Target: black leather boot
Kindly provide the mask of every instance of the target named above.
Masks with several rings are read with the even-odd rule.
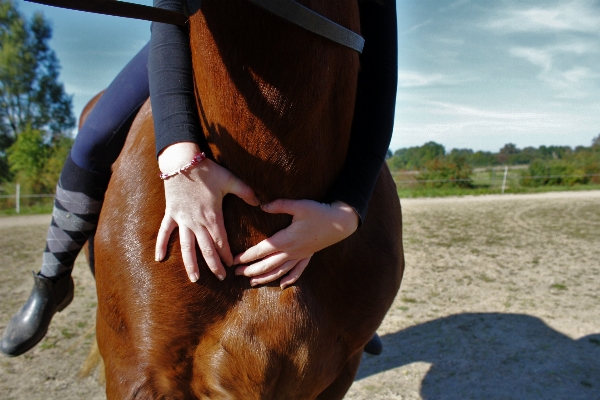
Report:
[[[34,284],[31,294],[23,307],[13,317],[5,329],[0,346],[0,350],[5,354],[11,357],[21,355],[35,346],[46,334],[52,318],[57,311],[61,311],[71,303],[74,293],[74,285],[70,273],[54,281],[33,272]]]
[[[377,333],[376,332],[367,344],[366,344],[364,348],[364,352],[365,352],[372,355],[379,355],[382,353],[383,347],[381,340]]]

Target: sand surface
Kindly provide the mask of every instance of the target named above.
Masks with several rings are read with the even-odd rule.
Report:
[[[403,200],[406,270],[401,290],[379,330],[386,349],[380,357],[364,356],[355,382],[346,399],[600,399],[600,191],[585,192],[563,192],[528,195],[509,195]],[[66,310],[56,316],[46,338],[34,350],[18,358],[0,357],[0,399],[104,399],[104,388],[96,382],[97,373],[80,380],[77,374],[92,344],[96,303],[93,279],[81,257],[75,267],[76,298]],[[38,270],[49,216],[0,217],[0,329],[4,329],[12,314],[23,304],[31,289],[32,280],[27,271]]]

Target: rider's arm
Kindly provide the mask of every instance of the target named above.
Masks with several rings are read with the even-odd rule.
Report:
[[[364,51],[360,58],[361,68],[359,73],[357,97],[348,154],[343,170],[330,192],[330,205],[307,200],[278,200],[262,206],[264,211],[271,213],[284,213],[294,215],[290,226],[235,257],[234,263],[246,264],[236,269],[236,274],[250,276],[252,285],[263,284],[282,277],[280,283],[282,288],[290,285],[299,278],[314,253],[347,237],[355,231],[359,222],[357,214],[364,220],[368,203],[390,142],[393,124],[397,81],[397,42],[395,0],[387,0],[387,6],[374,1],[359,2],[361,17],[361,31],[366,41]]]
[[[341,201],[353,207],[364,221],[367,210],[367,206],[390,143],[393,127],[397,86],[397,37],[396,4],[395,0],[388,0],[383,4],[373,1],[365,1],[359,2],[361,24],[361,33],[365,40],[364,50],[360,57],[360,70],[358,78],[357,97],[348,152],[344,167],[329,193],[329,199]]]
[[[189,45],[189,34],[186,28],[174,25],[161,23],[152,23],[152,30],[151,45],[149,55],[149,79],[151,100],[155,129],[157,155],[165,148],[173,143],[184,142],[191,142],[198,143],[201,133],[193,88],[193,82],[191,56]],[[153,6],[179,12],[182,12],[182,0],[155,0]]]
[[[161,261],[165,258],[171,233],[178,228],[183,263],[191,281],[195,282],[199,277],[196,249],[197,244],[208,266],[219,279],[225,279],[223,264],[231,265],[233,258],[229,246],[222,213],[222,199],[228,193],[233,193],[251,205],[259,205],[252,190],[229,171],[209,159],[205,159],[185,173],[174,176],[164,181],[166,210],[157,235],[155,260]],[[159,167],[162,172],[170,172],[180,168],[190,161],[200,150],[199,145],[201,134],[194,93],[189,35],[185,29],[169,24],[153,23],[149,56],[149,82],[155,129],[156,145]],[[155,6],[175,11],[182,11],[182,0],[155,0]]]

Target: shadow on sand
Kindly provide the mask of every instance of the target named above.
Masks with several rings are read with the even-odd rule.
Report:
[[[551,328],[538,318],[520,314],[480,313],[465,313],[438,319],[383,336],[384,352],[380,357],[364,356],[355,380],[360,380],[375,374],[420,361],[432,364],[421,384],[420,396],[426,399],[600,399],[600,333],[574,340]]]

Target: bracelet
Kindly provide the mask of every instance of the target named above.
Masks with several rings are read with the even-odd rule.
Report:
[[[187,164],[183,166],[177,170],[167,173],[160,173],[159,176],[162,180],[165,180],[171,177],[179,174],[185,171],[198,164],[203,160],[206,158],[205,154],[206,153],[203,152],[196,154],[192,160]]]

